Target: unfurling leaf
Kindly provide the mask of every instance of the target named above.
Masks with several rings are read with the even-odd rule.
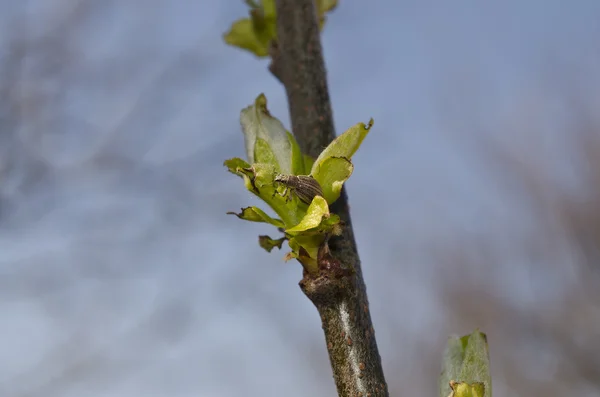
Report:
[[[276,219],[272,218],[259,208],[255,207],[245,207],[247,208],[242,208],[241,213],[229,212],[226,214],[236,215],[238,218],[254,222],[259,222],[268,223],[273,225],[279,228],[284,228],[284,223],[280,219]]]
[[[440,378],[440,397],[447,397],[452,391],[450,385],[451,381],[455,385],[453,397],[461,397],[465,396],[480,397],[491,397],[492,395],[488,348],[486,335],[478,330],[475,330],[472,334],[461,337],[454,337],[449,338],[443,359],[442,368],[442,372]],[[457,394],[457,387],[459,387],[461,393],[472,393],[470,394]]]
[[[331,204],[339,198],[344,182],[351,176],[354,167],[348,159],[341,157],[329,157],[322,162],[315,170],[313,176],[320,184],[323,190],[323,194],[329,204]]]
[[[350,160],[359,147],[362,142],[369,132],[373,124],[372,118],[367,125],[360,123],[352,127],[336,138],[323,150],[315,161],[310,174],[314,174],[319,166],[328,158],[333,157],[342,157]]]
[[[261,235],[260,237],[259,235],[259,245],[263,248],[268,252],[271,252],[273,248],[277,247],[277,248],[281,249],[283,243],[286,239],[286,237],[283,237],[279,239],[273,239],[270,237],[265,235]]]
[[[264,94],[260,94],[256,99],[253,105],[251,105],[242,110],[240,114],[240,121],[245,140],[247,157],[250,163],[267,163],[273,165],[276,171],[281,173],[288,174],[292,173],[292,143],[289,138],[287,130],[279,120],[271,115],[267,108],[267,100]]]

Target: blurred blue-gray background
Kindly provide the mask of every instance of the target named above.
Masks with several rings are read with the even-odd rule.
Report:
[[[281,261],[285,251],[264,252],[257,244],[258,234],[274,234],[270,227],[241,221],[224,213],[259,202],[221,165],[226,158],[244,155],[238,115],[261,91],[267,95],[271,112],[289,126],[285,91],[267,70],[268,61],[224,44],[222,35],[234,20],[248,15],[243,1],[116,0],[0,0],[0,397],[261,396],[333,396],[335,391],[317,312],[299,290],[300,265]],[[600,1],[510,0],[499,2],[423,0],[342,1],[328,19],[323,41],[337,132],[373,117],[376,125],[354,158],[355,171],[347,186],[380,351],[392,396],[436,396],[441,355],[448,335],[468,333],[478,326],[489,335],[495,396],[599,396],[600,383]]]

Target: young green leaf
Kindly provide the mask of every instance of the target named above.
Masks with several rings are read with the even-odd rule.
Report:
[[[238,170],[236,169],[241,168],[248,168],[251,166],[246,161],[240,158],[233,158],[224,161],[224,165],[227,167],[229,171],[235,174],[239,174]]]
[[[276,38],[276,18],[274,4],[274,0],[263,0],[261,6],[251,1],[246,1],[250,8],[249,12],[250,18],[245,18],[234,22],[229,31],[224,34],[224,39],[227,44],[247,50],[259,57],[265,57],[269,55],[269,48],[271,41]]]
[[[316,167],[313,176],[318,181],[322,188],[324,196],[328,204],[331,204],[339,198],[344,182],[351,176],[354,167],[348,159],[341,157],[329,157],[323,161],[320,165]]]
[[[242,208],[241,213],[227,212],[229,214],[237,216],[238,218],[254,222],[259,222],[268,223],[279,228],[284,228],[284,223],[279,219],[272,218],[259,208],[255,207],[245,207],[247,208]]]
[[[331,142],[320,154],[314,163],[311,172],[311,176],[316,172],[318,167],[329,157],[343,157],[349,160],[356,151],[370,130],[373,124],[372,118],[369,123],[370,124],[359,123],[346,131]]]
[[[293,134],[286,131],[287,133],[291,148],[291,175],[306,175],[305,168],[305,160],[304,162],[305,157],[302,153],[300,148]]]
[[[318,270],[318,266],[317,259],[319,246],[324,242],[324,236],[308,236],[301,234],[289,239],[289,245],[292,250],[289,257],[298,259],[309,273],[316,274]]]
[[[309,206],[305,216],[303,218],[298,224],[293,227],[286,230],[286,232],[290,234],[294,234],[318,227],[323,219],[323,217],[329,216],[329,209],[326,201],[323,197],[315,196],[313,200]]]
[[[485,397],[491,397],[491,380],[489,364],[489,356],[486,335],[477,330],[469,336],[465,350],[465,354],[463,363],[459,377],[460,381],[471,383],[478,382],[482,382],[485,387]]]
[[[269,43],[264,41],[264,37],[260,37],[255,30],[255,24],[253,20],[249,18],[243,18],[234,22],[230,28],[230,30],[223,35],[224,40],[227,44],[244,49],[255,54],[257,57],[265,57],[269,55]]]
[[[460,338],[452,335],[448,340],[443,356],[442,363],[442,371],[439,382],[440,390],[440,397],[447,397],[451,390],[449,385],[450,381],[458,379],[464,358],[464,348]]]
[[[244,135],[248,160],[251,164],[258,162],[254,155],[262,152],[264,148],[263,144],[259,143],[260,148],[257,148],[257,140],[262,139],[270,149],[280,172],[289,175],[292,171],[292,145],[288,137],[288,133],[281,122],[270,114],[267,108],[267,100],[264,94],[260,94],[256,99],[253,105],[251,105],[242,110],[240,114],[240,121]]]
[[[263,248],[268,252],[271,252],[273,248],[277,247],[277,248],[281,249],[283,243],[286,239],[286,237],[283,237],[279,239],[273,239],[270,237],[265,235],[261,235],[260,237],[259,235],[259,245]]]
[[[440,397],[446,397],[451,393],[450,382],[465,383],[470,387],[474,387],[473,392],[479,392],[481,387],[475,385],[480,382],[483,386],[483,396],[488,397],[492,397],[490,369],[489,366],[489,357],[486,336],[477,329],[472,334],[461,337],[453,337],[449,338],[442,362],[442,371],[440,379]],[[472,392],[469,388],[465,388],[465,392]],[[455,391],[455,396],[458,396]]]
[[[248,190],[253,191],[254,187],[249,175],[248,176],[248,171],[243,171],[252,168],[247,162],[242,159],[238,158],[233,158],[225,161],[224,164],[228,169],[228,171],[237,175],[243,178],[245,185]]]

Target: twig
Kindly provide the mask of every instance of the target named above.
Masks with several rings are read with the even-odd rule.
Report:
[[[318,277],[311,277],[306,272],[299,286],[316,307],[321,317],[328,351],[339,396],[389,396],[369,310],[367,294],[353,232],[345,190],[343,190],[341,196],[332,206],[332,211],[340,216],[345,225],[342,236],[331,238],[328,246],[324,244],[318,259],[320,270]],[[272,63],[269,70],[284,84],[287,94],[293,131],[303,151],[315,158],[335,137],[332,113],[314,0],[276,0],[278,43],[272,49]]]

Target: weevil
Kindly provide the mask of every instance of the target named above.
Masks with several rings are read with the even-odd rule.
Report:
[[[310,205],[310,204],[315,196],[323,196],[322,189],[318,181],[309,175],[291,175],[279,174],[275,176],[274,181],[285,186],[284,192],[279,194],[285,197],[288,191],[293,191],[302,202]],[[288,200],[292,198],[289,195]],[[277,189],[275,193],[277,193]]]

